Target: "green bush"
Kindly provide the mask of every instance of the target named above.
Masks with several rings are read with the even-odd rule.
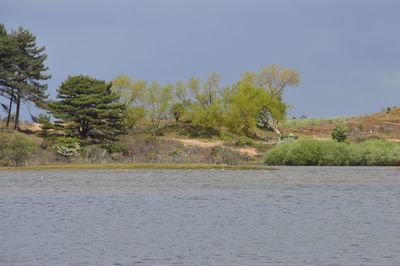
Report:
[[[57,154],[63,157],[68,158],[75,157],[79,155],[81,148],[79,141],[77,139],[68,137],[63,137],[57,139],[55,144],[54,147]]]
[[[353,163],[353,165],[362,165],[379,166],[383,166],[400,165],[400,145],[398,144],[383,140],[368,140],[359,144],[351,144],[359,149],[352,149],[352,157],[357,158],[362,159]]]
[[[0,133],[0,159],[2,162],[5,158],[8,142],[9,141],[6,134],[2,133]]]
[[[254,146],[254,141],[251,139],[247,137],[240,136],[233,142],[234,146],[241,147],[246,146],[250,146],[250,147]]]
[[[265,163],[272,165],[313,165],[336,166],[345,166],[349,165],[356,166],[379,166],[400,165],[400,145],[392,142],[381,140],[368,140],[364,142],[348,144],[347,143],[331,141],[322,141],[306,139],[301,140],[286,142],[278,144],[266,153]]]
[[[349,130],[348,129],[345,125],[341,124],[341,125],[336,126],[331,133],[332,139],[337,141],[338,142],[344,142],[347,138],[347,134]]]
[[[11,135],[3,134],[0,135],[0,143],[1,147],[0,152],[0,160],[3,165],[7,165],[11,164],[16,166],[20,166],[26,164],[27,162],[35,152],[37,149],[37,145],[29,138],[24,135],[17,133]]]
[[[121,152],[122,153],[127,151],[127,148],[124,146],[120,144],[116,143],[106,143],[101,145],[101,148],[105,149],[108,153],[117,153]]]

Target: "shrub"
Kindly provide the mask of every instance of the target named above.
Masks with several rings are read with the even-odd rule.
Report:
[[[359,165],[363,165],[359,163],[364,163],[364,165],[374,166],[381,166],[400,165],[400,145],[398,144],[383,140],[368,140],[357,145],[351,145],[357,147],[352,149],[352,157],[356,158],[360,158],[361,162],[356,162],[353,164]]]
[[[61,137],[63,138],[58,138],[54,147],[57,154],[65,158],[69,158],[78,156],[81,149],[79,141],[77,139],[68,137]]]
[[[278,144],[266,153],[265,163],[272,165],[314,165],[337,166],[344,166],[348,165],[359,166],[377,166],[400,165],[400,145],[392,142],[381,140],[369,140],[359,143],[354,143],[350,144],[331,141],[320,141],[316,140],[302,139],[302,140],[287,142]]]
[[[90,145],[83,147],[81,151],[81,155],[83,158],[84,159],[90,162],[105,162],[109,160],[110,158],[108,151],[99,145]]]
[[[279,140],[280,142],[289,141],[297,140],[298,139],[298,135],[291,133],[287,134],[282,134],[279,138]]]
[[[8,142],[9,141],[6,134],[2,133],[0,133],[0,160],[4,160],[5,158]]]
[[[36,145],[32,140],[25,136],[20,134],[15,134],[10,140],[5,150],[6,159],[7,159],[12,162],[15,166],[18,166],[26,164],[27,160],[33,155],[36,150],[37,146]]]
[[[332,139],[337,141],[338,142],[344,142],[347,138],[348,128],[344,125],[339,125],[335,127],[331,133]]]
[[[185,154],[184,151],[178,148],[176,148],[170,152],[169,153],[168,155],[174,157],[180,157],[184,155]]]
[[[250,160],[249,156],[240,153],[240,152],[232,150],[233,149],[226,148],[219,146],[215,146],[217,147],[212,147],[210,151],[210,159],[212,163],[222,164],[233,165],[237,165],[246,161]]]
[[[127,151],[127,148],[124,146],[120,144],[116,143],[106,143],[101,145],[101,148],[105,149],[108,153],[119,153],[119,152],[123,153]]]
[[[233,145],[239,147],[248,146],[254,146],[254,141],[252,139],[245,137],[243,137],[239,136],[235,141],[233,144],[235,144]]]

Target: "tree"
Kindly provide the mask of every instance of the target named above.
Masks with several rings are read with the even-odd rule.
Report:
[[[179,103],[176,103],[172,105],[171,109],[171,113],[172,115],[175,119],[176,123],[180,122],[179,121],[179,120],[184,113],[185,112],[185,108],[184,108],[183,104]]]
[[[127,130],[132,131],[134,131],[135,128],[140,121],[145,117],[146,113],[146,112],[145,108],[141,107],[128,107],[126,110],[124,117],[123,122]]]
[[[223,90],[220,85],[220,75],[216,73],[211,73],[203,83],[197,78],[191,78],[187,86],[194,96],[195,100],[191,107],[191,111],[190,113],[192,124],[206,130],[206,133],[213,132],[219,133],[225,121],[225,116],[224,99],[222,98]]]
[[[272,131],[278,134],[282,134],[281,133],[278,127],[278,123],[286,117],[288,105],[281,101],[271,98],[270,97],[269,102],[269,103],[264,105],[260,111],[257,117],[258,122],[257,125],[258,128],[269,131]]]
[[[300,76],[297,70],[288,68],[281,67],[273,64],[264,68],[258,73],[246,72],[243,76],[242,80],[246,81],[251,83],[257,87],[261,87],[267,90],[270,94],[272,98],[277,98],[282,101],[282,95],[286,87],[291,86],[298,86],[300,83]]]
[[[146,82],[144,81],[137,81],[133,82],[131,78],[127,76],[123,75],[120,75],[113,79],[112,84],[112,91],[116,93],[120,97],[120,101],[128,106],[132,106],[139,101],[143,95],[144,91],[146,87]]]
[[[134,81],[129,77],[124,75],[120,75],[113,79],[112,84],[112,91],[116,93],[119,97],[119,101],[126,106],[126,113],[125,111],[123,122],[127,130],[133,131],[136,125],[145,117],[146,111],[142,104],[143,99],[145,91],[147,85],[145,81],[137,80],[139,81]]]
[[[82,139],[86,139],[90,138],[93,142],[105,142],[116,139],[114,138],[123,132],[123,125],[122,120],[125,110],[125,105],[118,102],[119,96],[111,91],[112,84],[104,81],[95,79],[88,76],[80,75],[78,76],[71,76],[61,84],[57,91],[57,97],[59,101],[50,103],[49,106],[52,113],[55,117],[63,120],[66,130],[72,137],[77,136]]]
[[[219,134],[223,125],[225,121],[225,111],[222,99],[219,98],[214,100],[212,104],[205,107],[198,104],[193,105],[191,114],[192,120],[192,124],[201,128],[203,128],[208,135],[212,132]]]
[[[215,100],[219,95],[221,91],[220,82],[220,75],[216,73],[212,73],[207,77],[206,81],[202,84],[198,78],[191,78],[188,84],[189,89],[192,91],[198,103],[204,108],[208,106],[212,105]]]
[[[172,91],[173,93],[173,86],[169,84],[162,87],[158,82],[154,81],[147,88],[145,99],[145,101],[149,116],[152,128],[153,134],[158,134],[161,123],[162,120],[167,118],[173,96]]]
[[[52,76],[45,74],[48,69],[44,64],[48,56],[44,53],[45,47],[38,48],[36,44],[36,37],[26,29],[20,27],[9,35],[5,32],[4,25],[1,30],[2,45],[8,44],[12,44],[13,48],[3,50],[8,55],[3,58],[1,63],[3,70],[0,75],[3,96],[7,95],[10,102],[8,110],[8,114],[7,125],[8,125],[12,109],[12,104],[14,101],[16,108],[14,128],[18,130],[20,113],[21,103],[33,103],[39,107],[44,107],[48,96],[46,93],[47,85],[41,82],[48,79]]]
[[[257,127],[257,120],[258,116],[262,109],[270,103],[271,99],[267,92],[264,89],[255,87],[248,83],[239,83],[233,90],[230,97],[230,103],[228,108],[227,123],[228,127],[232,133],[237,133],[241,134],[243,133],[248,134]]]
[[[187,96],[188,96],[187,91],[187,86],[184,82],[180,81],[178,81],[177,83],[176,81],[175,91],[175,95],[178,101],[182,102],[182,104],[183,104],[188,101]]]
[[[261,109],[258,118],[258,127],[266,130],[273,131],[280,135],[280,133],[278,126],[279,122],[286,116],[288,105],[282,100],[284,89],[289,86],[298,86],[300,82],[300,77],[298,72],[294,69],[280,67],[276,65],[269,65],[261,70],[259,73],[245,72],[240,83],[247,83],[253,86],[262,88],[270,95],[270,102]]]
[[[14,89],[10,87],[11,82],[16,70],[15,60],[16,50],[15,40],[9,35],[4,25],[0,23],[0,95],[4,97],[9,101],[8,105],[2,103],[2,109],[8,113],[7,118],[7,128],[9,124],[11,117],[12,104],[14,100]]]

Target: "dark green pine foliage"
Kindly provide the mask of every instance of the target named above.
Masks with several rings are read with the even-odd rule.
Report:
[[[0,23],[0,96],[4,97],[10,102],[9,104],[1,103],[1,106],[4,111],[8,112],[12,107],[14,91],[10,86],[15,72],[16,74],[16,69],[14,56],[16,52],[14,41],[14,39],[8,34],[6,29],[4,25]]]
[[[122,119],[125,112],[125,105],[118,102],[119,97],[111,91],[112,84],[104,81],[95,79],[88,76],[81,75],[77,76],[70,76],[67,80],[63,82],[59,88],[57,97],[59,101],[50,103],[49,106],[52,113],[56,118],[63,120],[64,127],[70,136],[77,136],[82,139],[90,140],[94,143],[104,143],[115,139],[116,136],[123,133],[123,128]]]
[[[14,40],[16,51],[13,57],[15,61],[15,73],[12,81],[9,85],[14,91],[13,97],[15,98],[16,108],[15,123],[14,128],[17,129],[19,124],[19,120],[21,103],[33,103],[39,107],[44,107],[48,96],[46,93],[47,88],[47,84],[41,82],[48,79],[52,76],[45,74],[48,68],[44,63],[48,56],[44,53],[45,47],[37,47],[36,42],[36,37],[26,29],[20,27],[11,33],[11,36]]]
[[[44,53],[45,47],[38,48],[36,44],[36,39],[33,34],[21,27],[9,34],[7,32],[4,25],[0,24],[0,95],[8,99],[10,104],[1,106],[8,112],[7,127],[9,123],[14,102],[16,109],[14,129],[17,129],[19,124],[20,108],[22,103],[27,104],[32,103],[39,107],[44,107],[48,96],[46,93],[47,85],[41,82],[51,77],[44,73],[49,69],[43,64],[48,56]]]

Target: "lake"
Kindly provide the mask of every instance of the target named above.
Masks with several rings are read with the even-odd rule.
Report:
[[[225,171],[221,170],[149,171],[70,171],[0,172],[0,265],[206,265],[400,265],[400,168],[312,167],[280,167],[274,171]]]

